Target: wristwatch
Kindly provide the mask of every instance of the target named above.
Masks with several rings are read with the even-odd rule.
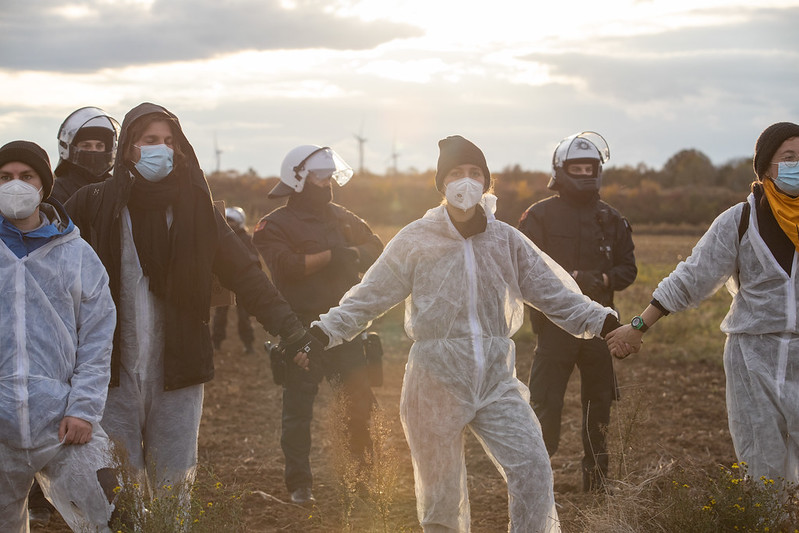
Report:
[[[647,331],[648,327],[644,321],[641,316],[636,316],[632,318],[630,325],[635,329],[643,333]]]

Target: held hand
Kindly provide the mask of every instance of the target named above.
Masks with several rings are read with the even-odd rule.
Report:
[[[62,420],[59,427],[59,439],[64,445],[81,444],[88,443],[92,437],[92,425],[87,421],[76,417],[65,416]]]
[[[638,353],[643,343],[642,338],[643,334],[628,324],[620,327],[612,331],[606,335],[606,341],[610,351],[613,356],[619,359],[623,359],[632,353]]]
[[[307,330],[301,339],[285,346],[285,352],[287,356],[292,358],[295,363],[303,369],[312,373],[314,378],[320,381],[324,374],[322,366],[321,356],[324,350],[321,342],[309,332]]]
[[[293,360],[296,365],[303,369],[307,371],[310,369],[310,360],[305,352],[297,352]]]

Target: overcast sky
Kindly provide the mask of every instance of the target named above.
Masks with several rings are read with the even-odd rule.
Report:
[[[364,137],[364,167],[382,174],[396,162],[400,171],[435,167],[438,139],[458,132],[481,146],[493,170],[516,164],[530,170],[548,170],[553,148],[561,138],[585,129],[600,132],[611,146],[610,166],[644,163],[657,168],[682,148],[699,148],[717,165],[738,157],[751,157],[757,134],[774,121],[799,122],[799,0],[582,0],[538,2],[515,0],[109,0],[0,0],[0,144],[24,138],[41,144],[57,163],[56,133],[61,122],[72,110],[89,105],[103,108],[121,122],[126,111],[143,101],[157,102],[177,114],[206,171],[216,170],[215,140],[220,151],[221,168],[277,176],[283,155],[298,144],[331,145],[357,170],[360,161],[356,135]]]

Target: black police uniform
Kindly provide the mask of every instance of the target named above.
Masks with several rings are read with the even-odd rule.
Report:
[[[245,348],[246,353],[251,353],[254,340],[254,333],[249,314],[242,306],[236,304],[237,324],[237,330],[240,338]],[[227,321],[229,306],[217,306],[214,310],[211,338],[215,348],[219,349],[221,343],[226,337]],[[252,242],[252,238],[243,227],[236,226],[231,226],[234,232],[257,261],[258,253]]]
[[[285,205],[262,218],[254,229],[253,242],[271,272],[274,283],[306,326],[337,304],[345,292],[360,280],[360,276],[382,253],[383,244],[364,221],[343,207],[333,203],[327,203],[320,209],[311,209],[302,203],[300,195],[292,194]],[[311,488],[313,480],[309,460],[311,442],[310,429],[313,412],[313,402],[318,390],[318,384],[310,374],[289,363],[284,384],[281,444],[285,457],[285,480],[289,493],[301,488]],[[375,400],[370,387],[362,339],[357,337],[352,341],[327,350],[324,355],[325,375],[331,384],[342,392],[348,404],[348,427],[350,452],[360,458],[371,445],[368,427],[371,410]],[[319,271],[306,276],[304,272],[304,255],[332,250],[332,261]],[[357,255],[346,247],[358,248]]]
[[[532,327],[538,339],[529,382],[532,404],[542,426],[544,440],[550,456],[556,452],[559,443],[563,402],[568,381],[575,365],[579,368],[581,379],[583,459],[583,490],[593,490],[603,487],[608,467],[606,435],[612,401],[619,397],[611,356],[604,339],[577,339],[552,323],[540,312],[531,309]],[[569,195],[561,193],[533,204],[521,217],[519,229],[569,273],[579,272],[576,278],[584,294],[605,306],[614,307],[613,292],[623,290],[634,281],[637,274],[631,228],[627,220],[615,209],[599,199],[598,192],[587,200],[572,199]],[[602,272],[609,277],[609,287],[603,286]]]
[[[54,182],[50,197],[54,198],[63,204],[82,187],[94,183],[99,183],[110,177],[110,171],[98,176],[96,176],[84,168],[67,161],[62,160],[54,172],[56,176]]]

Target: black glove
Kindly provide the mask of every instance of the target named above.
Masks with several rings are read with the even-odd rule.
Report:
[[[598,294],[605,288],[603,274],[597,270],[584,270],[582,271],[577,271],[577,275],[575,279],[583,293],[589,296],[593,296]]]
[[[329,264],[331,269],[357,274],[359,271],[359,255],[357,251],[351,248],[342,246],[337,246],[331,249],[331,258]]]
[[[282,349],[286,356],[287,360],[294,364],[293,360],[298,352],[305,352],[309,360],[309,371],[313,380],[319,383],[324,376],[324,372],[323,363],[321,358],[324,351],[324,347],[319,340],[307,330],[302,337],[297,340],[285,344],[281,343]]]

